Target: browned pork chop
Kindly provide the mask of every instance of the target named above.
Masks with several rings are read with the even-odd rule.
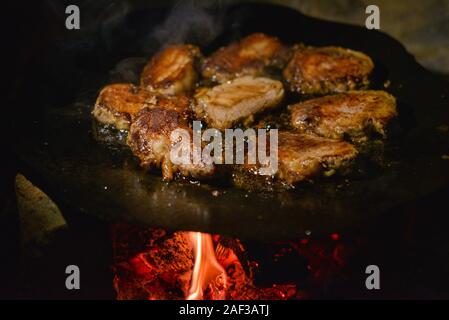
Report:
[[[281,82],[261,77],[256,78],[249,76],[235,79],[227,83],[216,86],[212,88],[201,88],[195,93],[196,102],[194,110],[198,117],[202,118],[212,127],[219,129],[223,129],[230,128],[239,123],[249,124],[253,121],[256,114],[279,105],[284,96],[284,90]]]
[[[311,132],[324,137],[331,138],[342,138],[345,133],[353,137],[364,137],[367,128],[372,129],[384,136],[387,123],[397,114],[396,109],[396,101],[394,97],[383,91],[373,91],[352,91],[345,93],[308,100],[291,106],[289,108],[291,112],[291,124],[301,132]]]
[[[201,55],[199,48],[192,45],[177,45],[165,49],[155,55],[147,64],[144,69],[141,76],[141,85],[147,89],[161,93],[171,95],[188,92],[194,89],[198,76],[195,67],[199,62]]]
[[[175,110],[187,118],[191,115],[190,99],[183,95],[180,95],[175,97],[165,96],[151,92],[131,84],[124,84],[114,84],[104,87],[101,91],[96,101],[92,114],[101,123],[111,125],[120,130],[128,130],[131,122],[135,114],[143,108],[148,107],[153,108],[158,107]]]
[[[254,33],[238,41],[220,49],[206,59],[202,67],[202,73],[203,77],[207,78],[220,83],[223,83],[237,77],[248,75],[255,76],[261,76],[266,75],[266,67],[282,68],[287,60],[288,51],[277,38],[266,35],[262,33]]]
[[[369,85],[369,76],[375,66],[370,57],[360,52],[338,47],[311,47],[299,45],[295,47],[293,56],[283,73],[291,91],[307,95],[322,95],[331,93],[335,93],[364,88]]]
[[[127,143],[134,154],[140,159],[142,168],[161,168],[164,180],[172,180],[175,174],[179,173],[184,176],[188,176],[196,178],[209,177],[215,172],[214,164],[207,164],[202,161],[197,164],[194,163],[176,164],[171,160],[170,155],[171,149],[175,143],[171,142],[171,132],[177,129],[184,129],[192,137],[192,132],[188,125],[187,121],[176,111],[162,108],[144,108],[136,115],[135,119],[131,125],[127,140]]]

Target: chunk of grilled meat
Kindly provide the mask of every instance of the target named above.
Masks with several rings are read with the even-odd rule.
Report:
[[[357,152],[354,146],[346,142],[337,140],[321,138],[313,135],[291,133],[282,131],[279,135],[279,150],[278,148],[279,169],[277,175],[278,178],[292,184],[304,180],[310,179],[324,171],[329,175],[344,166],[356,157]]]
[[[96,101],[92,114],[100,123],[112,125],[119,130],[128,130],[131,122],[135,114],[143,108],[148,107],[153,108],[158,107],[175,110],[181,114],[184,118],[189,118],[191,114],[190,99],[183,95],[173,97],[160,95],[135,86],[131,84],[126,84],[114,84],[104,87],[101,91]]]
[[[319,137],[315,135],[292,132],[279,132],[278,137],[278,170],[273,176],[278,180],[285,182],[288,184],[293,185],[306,180],[310,180],[323,173],[327,176],[334,174],[337,171],[341,171],[348,166],[357,155],[357,151],[354,146],[344,141]],[[259,175],[261,164],[255,165],[245,165],[250,174]]]
[[[291,124],[301,132],[312,132],[318,135],[329,138],[342,138],[345,133],[354,138],[361,138],[365,137],[366,129],[370,129],[384,136],[387,123],[397,114],[396,109],[396,101],[394,97],[383,91],[373,91],[352,91],[335,95],[318,98],[295,104],[289,107],[291,114]]]
[[[199,62],[201,55],[199,48],[192,45],[178,45],[169,47],[156,54],[148,63],[145,67],[141,75],[141,85],[147,89],[161,93],[173,95],[188,92],[194,89],[198,76],[195,67]]]
[[[374,64],[370,57],[360,52],[338,47],[308,47],[300,45],[295,47],[293,56],[283,73],[291,91],[307,95],[321,95],[365,88],[369,85],[369,76],[374,68]]]
[[[255,76],[261,76],[266,75],[266,71],[267,67],[283,68],[288,59],[288,51],[277,38],[260,33],[254,33],[226,47],[220,49],[206,59],[202,67],[202,73],[203,77],[210,79],[216,82],[223,83],[235,78],[248,75]]]
[[[162,169],[162,175],[165,180],[172,180],[174,176],[178,172],[184,176],[190,176],[196,178],[209,177],[214,173],[215,169],[213,164],[207,164],[203,162],[196,164],[193,161],[189,164],[176,164],[171,161],[170,155],[171,149],[174,144],[171,140],[171,134],[173,130],[180,129],[187,130],[192,138],[192,133],[186,120],[177,111],[160,108],[144,108],[136,115],[135,119],[131,125],[127,140],[127,143],[134,154],[140,159],[142,167],[147,168],[153,167]]]
[[[195,93],[196,102],[194,106],[194,110],[198,117],[202,118],[212,127],[219,129],[223,129],[230,128],[238,123],[243,123],[247,125],[253,121],[256,114],[279,105],[284,96],[284,90],[281,82],[261,77],[256,78],[249,76],[235,79],[230,82],[216,86],[212,88],[201,88]]]

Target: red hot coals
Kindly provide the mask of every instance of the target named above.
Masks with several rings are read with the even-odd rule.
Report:
[[[194,232],[178,232],[172,233],[159,229],[145,229],[134,226],[117,224],[112,227],[114,287],[119,300],[138,299],[163,300],[168,299],[201,299],[210,300],[215,299],[238,300],[276,300],[297,299],[308,296],[301,287],[301,282],[306,282],[307,276],[320,276],[318,261],[329,259],[325,264],[326,270],[321,272],[321,276],[329,272],[329,265],[339,268],[342,264],[334,261],[335,250],[331,250],[328,258],[324,257],[325,253],[304,242],[282,243],[262,246],[265,250],[258,249],[256,245],[250,245],[251,252],[237,239]],[[312,265],[303,262],[306,255],[319,255],[318,259],[312,260]],[[310,246],[311,252],[305,249]],[[337,242],[334,236],[332,242]],[[342,257],[336,255],[337,260]]]

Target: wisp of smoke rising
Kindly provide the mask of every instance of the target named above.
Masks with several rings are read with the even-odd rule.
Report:
[[[207,1],[183,0],[177,2],[172,9],[170,13],[163,23],[154,30],[153,36],[161,45],[161,47],[181,43],[193,43],[201,46],[205,46],[215,39],[221,33],[223,26],[223,17],[226,7],[232,1]]]

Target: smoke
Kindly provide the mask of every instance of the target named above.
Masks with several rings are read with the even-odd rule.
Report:
[[[143,51],[147,54],[151,54],[158,50],[170,45],[184,43],[191,43],[201,46],[205,46],[211,42],[222,32],[224,23],[223,21],[227,8],[234,0],[205,1],[195,0],[177,0],[169,10],[163,22],[148,30],[148,35],[139,41],[143,47]],[[139,74],[144,65],[145,59],[132,57],[120,61],[110,73],[110,82],[127,82],[138,83]],[[103,40],[108,42],[110,34],[105,31],[118,29],[113,27],[127,14],[131,11],[130,6],[125,3],[121,5],[115,4],[111,6],[100,25],[109,27],[103,27],[101,32]]]
[[[152,35],[159,43],[162,47],[164,46],[182,43],[193,43],[201,46],[205,46],[215,39],[221,32],[223,28],[223,21],[226,8],[234,1],[230,0],[209,1],[189,0],[181,0],[176,3],[163,23],[156,27]]]
[[[140,57],[130,57],[122,60],[110,71],[109,76],[109,82],[111,83],[124,82],[138,84],[139,82],[140,74],[144,66],[147,61],[147,59]]]

